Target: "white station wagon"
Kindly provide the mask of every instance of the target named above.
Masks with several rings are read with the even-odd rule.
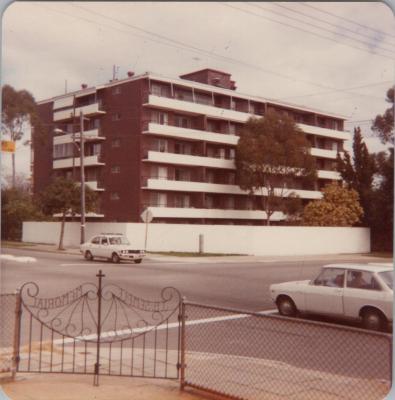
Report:
[[[339,264],[337,265],[327,265],[323,267],[319,275],[314,280],[309,280],[271,284],[270,289],[271,298],[277,306],[280,314],[286,316],[294,316],[300,312],[338,317],[349,319],[361,320],[364,327],[373,330],[381,330],[386,328],[388,323],[392,323],[393,316],[392,312],[393,302],[393,268],[391,264],[372,264],[368,265],[356,264]]]
[[[95,258],[104,258],[110,260],[114,263],[118,263],[122,260],[134,261],[136,263],[140,263],[145,255],[145,251],[136,249],[133,248],[127,238],[121,234],[104,233],[95,236],[88,241],[80,246],[80,250],[86,259],[91,261]]]

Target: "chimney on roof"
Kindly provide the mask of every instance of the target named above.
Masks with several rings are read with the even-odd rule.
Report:
[[[127,75],[129,78],[133,77],[135,73],[133,71],[129,71],[128,70]]]
[[[87,84],[83,83],[82,85],[81,83],[81,88],[84,89],[85,89],[89,86]]]

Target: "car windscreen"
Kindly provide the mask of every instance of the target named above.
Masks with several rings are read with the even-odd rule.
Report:
[[[379,272],[379,275],[383,280],[389,288],[393,290],[393,271],[382,271],[384,272]]]
[[[110,244],[115,245],[131,245],[126,237],[119,236],[121,237],[110,237]]]

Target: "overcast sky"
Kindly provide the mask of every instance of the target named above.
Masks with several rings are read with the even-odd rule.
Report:
[[[351,132],[356,124],[361,126],[370,150],[377,151],[383,149],[378,140],[371,138],[371,120],[386,109],[385,94],[394,81],[395,31],[392,11],[383,3],[259,3],[123,2],[15,2],[4,12],[2,22],[2,84],[9,83],[17,89],[27,89],[39,100],[64,93],[66,80],[68,92],[79,89],[81,84],[98,85],[112,79],[113,65],[117,66],[117,78],[124,78],[129,70],[138,74],[149,71],[170,77],[177,77],[188,72],[208,67],[228,71],[236,82],[238,91],[286,101],[344,115],[350,120],[346,126]],[[17,153],[17,171],[28,173],[30,151],[22,146]],[[10,171],[10,156],[3,153],[3,168]]]

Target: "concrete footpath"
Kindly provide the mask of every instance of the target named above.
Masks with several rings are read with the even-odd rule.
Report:
[[[101,376],[99,387],[93,386],[93,377],[82,375],[48,374],[18,374],[15,382],[2,383],[2,387],[3,391],[10,400],[132,400],[194,400],[203,399],[204,397],[187,392],[180,391],[178,381],[163,380],[157,379]],[[4,400],[3,399],[0,391],[0,400]]]
[[[321,261],[335,262],[338,260],[342,262],[361,262],[365,263],[374,262],[393,262],[392,258],[388,255],[388,257],[380,256],[376,256],[369,254],[335,254],[313,255],[277,256],[264,256],[242,255],[202,255],[190,256],[154,253],[148,252],[145,259],[147,261],[179,262],[188,263],[212,263],[216,262],[223,263],[237,263],[260,262],[264,263],[293,261],[298,262],[318,260]],[[83,257],[78,247],[69,247],[62,250],[58,250],[57,245],[40,244],[8,243],[1,245],[5,248],[12,248],[31,251],[33,256],[33,252],[42,252],[73,255],[78,255]]]

